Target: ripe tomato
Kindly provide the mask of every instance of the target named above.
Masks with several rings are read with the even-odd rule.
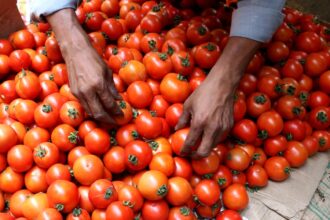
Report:
[[[154,155],[149,165],[149,169],[152,170],[157,170],[162,172],[168,177],[172,176],[173,172],[174,174],[175,165],[173,157],[169,154],[165,152],[161,152],[154,154]]]
[[[160,89],[161,93],[165,99],[167,101],[171,103],[181,103],[185,101],[191,93],[191,89],[189,83],[185,80],[183,76],[178,74],[172,73],[168,73],[162,80],[160,85]]]
[[[187,51],[185,43],[183,40],[176,38],[170,39],[166,39],[166,38],[167,34],[165,37],[166,40],[165,41],[162,47],[162,52],[168,54],[169,56],[173,55],[173,53],[181,51]]]
[[[268,176],[265,170],[261,165],[256,164],[249,167],[246,172],[247,182],[250,188],[257,188],[265,187],[268,183]]]
[[[78,205],[79,201],[79,195],[77,186],[73,183],[65,180],[57,180],[54,182],[48,187],[47,192],[47,196],[49,203],[50,207],[53,207],[60,211],[64,213],[68,213],[70,212]]]
[[[9,65],[12,70],[16,72],[18,72],[22,70],[23,69],[27,69],[30,67],[31,63],[32,62],[30,57],[28,53],[22,50],[16,50],[12,52],[11,52],[9,56]]]
[[[66,180],[70,181],[71,180],[71,176],[70,171],[68,166],[58,163],[53,165],[49,168],[48,169],[46,173],[46,181],[48,185],[49,185],[55,181],[58,180]]]
[[[123,27],[119,21],[113,18],[109,18],[105,20],[104,20],[101,26],[101,30],[107,35],[110,40],[117,40],[124,32]]]
[[[77,131],[71,126],[66,124],[61,124],[54,128],[54,129],[51,134],[51,141],[62,151],[69,151],[74,147],[76,146],[78,139]]]
[[[66,65],[61,63],[62,64],[57,64],[52,67],[51,72],[53,73],[54,77],[54,82],[59,86],[61,86],[68,83],[68,74]]]
[[[19,190],[12,194],[9,201],[9,209],[12,214],[16,217],[23,217],[22,207],[24,202],[31,196],[33,195],[31,192],[25,189],[21,189],[23,190]]]
[[[220,56],[221,51],[220,50],[219,46],[211,42],[207,42],[209,43],[204,43],[197,46],[196,51],[194,54],[194,57],[197,64],[200,68],[209,69],[213,67],[217,61]]]
[[[58,88],[57,84],[53,81],[49,80],[42,80],[44,81],[40,81],[41,90],[38,97],[40,100],[44,100],[47,96],[53,94],[53,93],[57,93],[59,91]]]
[[[295,41],[295,45],[297,49],[308,53],[317,52],[321,49],[321,41],[319,35],[314,32],[308,31],[306,32],[304,32],[298,35]]]
[[[280,41],[276,41],[270,43],[267,48],[267,56],[270,61],[275,63],[277,62],[284,61],[289,55],[289,49],[286,45],[286,44]]]
[[[314,131],[312,134],[313,137],[317,138],[318,144],[318,151],[323,152],[323,151],[327,151],[330,147],[330,136],[329,132],[320,130],[316,130],[318,131]]]
[[[193,212],[189,207],[185,206],[181,206],[177,207],[173,207],[169,210],[168,219],[169,220],[178,220],[176,219],[185,220],[191,220],[195,219],[195,216]]]
[[[269,75],[261,77],[258,81],[257,84],[258,91],[263,93],[269,96],[270,99],[273,99],[278,97],[280,92],[281,92],[280,81],[279,83],[280,79],[278,77],[270,75]]]
[[[16,86],[16,91],[19,96],[20,97],[26,99],[32,99],[36,98],[39,94],[41,90],[39,79],[36,74],[32,73],[34,72],[28,71],[23,69],[21,72],[19,72],[15,78]]]
[[[185,178],[179,177],[173,177],[168,180],[168,192],[166,196],[166,199],[171,205],[176,206],[180,206],[185,204],[192,198],[193,192],[193,191],[190,184]]]
[[[162,28],[162,22],[161,18],[153,14],[147,14],[146,16],[141,19],[140,25],[142,30],[148,33],[160,33]]]
[[[133,220],[134,218],[134,214],[133,210],[130,206],[130,205],[125,202],[119,201],[115,201],[108,206],[106,210],[106,219],[110,219],[127,220]]]
[[[130,142],[139,139],[139,135],[137,131],[136,125],[134,124],[128,124],[121,127],[117,130],[116,136],[116,140],[118,143],[118,145],[123,147],[127,145]]]
[[[165,174],[159,171],[155,170],[149,170],[151,171],[146,171],[141,177],[138,183],[137,187],[140,192],[144,198],[154,201],[162,198],[165,197],[168,191],[168,179]]]
[[[254,92],[247,98],[246,105],[246,109],[248,114],[253,117],[257,117],[263,113],[267,111],[271,108],[271,101],[267,95],[259,92]]]
[[[0,54],[0,78],[3,78],[4,77],[9,73],[10,69],[9,63],[10,61],[9,57],[6,55]]]
[[[125,184],[118,192],[118,200],[124,202],[124,201],[129,202],[132,204],[133,211],[135,212],[139,211],[142,207],[144,202],[143,200],[144,200],[141,194],[138,190],[138,189],[132,186],[126,185]]]
[[[35,41],[32,33],[31,33],[27,30],[20,30],[14,33],[13,33],[11,37],[12,37],[11,42],[15,49],[21,49],[30,48],[34,48],[35,46]]]
[[[158,220],[167,220],[168,218],[169,212],[169,208],[168,203],[161,199],[162,200],[154,201],[145,201],[142,208],[142,217],[143,219]]]
[[[109,149],[111,145],[110,142],[110,135],[105,131],[99,128],[95,128],[87,134],[84,138],[85,147],[90,153],[98,155],[103,154]]]
[[[241,215],[236,211],[232,210],[227,209],[229,210],[225,210],[221,212],[221,213],[217,215],[216,220],[242,220],[242,219]]]
[[[302,65],[298,60],[294,59],[288,59],[285,63],[281,70],[281,75],[284,77],[290,77],[295,79],[296,80],[300,80],[304,72],[303,66]]]
[[[101,13],[97,11],[93,11],[86,14],[85,24],[88,30],[93,31],[97,31],[101,29],[101,26],[103,22],[105,19],[105,17],[103,17],[102,13]]]
[[[163,78],[167,73],[171,72],[172,68],[172,64],[173,60],[165,53],[155,52],[148,52],[143,59],[143,63],[145,66],[147,74],[152,78],[158,80]]]
[[[329,108],[321,106],[320,106],[313,109],[309,112],[309,123],[313,128],[322,130],[328,128],[330,124],[330,113]]]
[[[92,213],[92,217],[91,215],[92,220],[106,220],[106,211],[104,210],[95,209]],[[106,2],[105,0],[104,2]]]
[[[182,75],[188,75],[194,70],[194,66],[195,62],[194,59],[190,53],[185,51],[176,51],[178,52],[174,52],[172,56],[171,54],[171,59],[173,64],[173,68],[174,72],[178,73]]]
[[[325,72],[320,75],[319,86],[322,91],[328,94],[330,94],[330,88],[329,90],[330,80],[330,71],[327,71]]]
[[[287,160],[289,163],[291,167],[299,167],[303,165],[306,161],[308,157],[308,152],[307,150],[301,142],[295,141],[289,141],[287,145],[287,148],[285,152],[284,151],[284,156]]]
[[[291,140],[302,141],[305,137],[306,136],[305,127],[304,123],[301,120],[297,119],[293,119],[295,120],[286,121],[284,124],[283,131],[283,135],[285,135],[288,140]]]
[[[253,143],[257,137],[257,133],[258,133],[256,124],[251,120],[247,119],[243,119],[240,121],[235,123],[233,128],[232,131],[233,135],[240,140],[243,141],[247,143]]]
[[[25,202],[23,202],[22,207],[23,216],[27,218],[28,219],[36,219],[40,213],[49,208],[50,208],[48,200],[47,195],[46,193],[39,193],[32,195],[25,200]]]
[[[26,135],[24,137],[24,142],[23,140],[24,145],[29,146],[32,150],[40,144],[40,143],[49,141],[50,137],[50,135],[48,131],[42,128],[38,127],[34,127],[27,131]]]
[[[302,143],[307,151],[309,157],[312,156],[317,153],[318,149],[318,141],[315,137],[311,136],[307,136],[302,142]]]
[[[230,150],[229,150],[226,157],[225,161],[227,166],[231,169],[239,171],[243,171],[244,170],[248,167],[251,160],[251,159],[248,153],[242,149],[240,148],[234,148]]]
[[[203,175],[212,174],[216,172],[218,168],[220,163],[220,159],[216,152],[215,151],[211,151],[211,152],[209,155],[209,156],[196,160],[192,160],[191,163],[192,167],[194,172],[199,175]]]
[[[197,184],[194,190],[195,193],[199,201],[203,204],[208,206],[212,206],[213,205],[219,200],[220,196],[220,188],[216,181],[214,180],[204,179]]]
[[[213,178],[218,184],[220,188],[220,189],[224,189],[228,187],[228,186],[232,184],[232,174],[230,170],[225,166],[220,164],[216,172],[214,173]]]
[[[132,83],[131,83],[128,88],[127,91],[128,100],[131,105],[136,108],[144,108],[148,107],[151,103],[153,98],[153,94],[151,89],[149,85],[146,82],[142,81],[136,81]]]
[[[301,101],[296,97],[288,95],[285,95],[278,99],[276,106],[275,104],[275,109],[283,118],[289,120],[299,117],[300,114],[302,114],[302,110]]]
[[[280,135],[277,136],[269,138],[266,139],[264,143],[264,152],[269,156],[275,156],[283,153],[287,148],[287,141],[284,136]]]
[[[49,60],[46,55],[40,54],[35,54],[37,55],[33,56],[31,62],[32,60],[31,66],[33,70],[39,73],[49,70],[50,65]]]
[[[184,178],[188,180],[190,180],[190,179],[192,175],[192,169],[191,165],[188,160],[185,159],[180,157],[174,157],[175,167],[175,168],[173,176],[179,176]]]
[[[135,81],[145,81],[147,77],[147,73],[146,70],[147,66],[146,66],[142,63],[136,60],[131,60],[126,63],[124,63],[124,65],[121,69],[120,67],[119,74],[120,78],[128,85],[129,85]]]
[[[34,101],[26,99],[27,100],[21,100],[15,107],[15,116],[18,121],[24,124],[28,125],[33,123],[34,121],[34,112],[37,106],[37,102],[36,104]]]
[[[12,44],[11,46],[11,42],[9,40],[5,39],[1,39],[0,42],[0,54],[8,55],[14,50]]]
[[[0,143],[1,147],[0,149],[0,153],[6,153],[17,143],[18,139],[17,135],[14,129],[8,125],[2,124],[0,124]]]
[[[63,123],[76,127],[80,125],[84,119],[84,117],[85,113],[81,104],[77,101],[69,101],[65,103],[64,103],[61,108],[59,114],[60,118],[62,122]]]
[[[65,102],[69,101],[67,97],[64,96],[57,92],[56,92],[54,93],[53,93],[44,98],[44,103],[47,104],[51,105],[51,107],[57,109],[59,112],[62,106]]]
[[[166,121],[171,127],[175,127],[178,122],[179,119],[183,111],[183,104],[179,103],[175,103],[168,107],[168,108],[165,113],[165,117]]]
[[[247,206],[249,201],[249,197],[244,186],[240,184],[233,184],[228,187],[225,190],[223,194],[223,201],[226,208],[237,211],[243,210]]]
[[[136,141],[132,141],[125,146],[125,162],[128,169],[132,171],[138,171],[144,169],[150,162],[152,158],[152,151],[148,144],[146,142],[138,140],[134,140]]]
[[[78,129],[78,134],[81,139],[84,139],[87,134],[95,128],[97,127],[96,123],[94,121],[86,120],[87,121],[83,121],[80,125]]]
[[[90,185],[95,181],[104,177],[104,166],[101,159],[94,155],[84,155],[76,160],[73,165],[73,171],[75,179],[81,184],[84,185]]]
[[[52,61],[56,63],[59,63],[63,61],[63,58],[57,41],[54,36],[50,36],[52,37],[48,37],[45,43],[45,48],[47,53],[47,57]]]
[[[141,114],[136,118],[135,123],[137,130],[138,134],[147,139],[153,139],[159,137],[162,132],[162,123],[159,117],[154,116],[153,113],[147,112],[145,112]]]
[[[25,183],[25,186],[30,192],[35,193],[42,192],[46,192],[48,186],[46,178],[46,172],[45,170],[38,167],[39,166],[35,166],[29,170],[25,175],[24,179]]]
[[[164,38],[160,35],[156,33],[147,33],[146,36],[145,34],[141,40],[140,45],[142,52],[147,53],[151,51],[158,52],[156,51],[161,51],[162,46],[164,42]]]
[[[201,23],[194,23],[196,24],[191,24],[189,25],[187,30],[186,33],[187,38],[190,44],[194,45],[198,45],[206,42],[210,39],[211,35],[209,30],[207,26],[205,24]]]
[[[47,208],[40,212],[41,213],[37,216],[36,220],[45,220],[49,219],[56,220],[63,220],[63,218],[60,212],[54,208]]]
[[[47,169],[56,163],[59,162],[60,154],[58,147],[54,144],[49,142],[45,142],[40,144],[33,150],[33,158],[35,163],[41,168]]]
[[[0,175],[0,189],[2,192],[13,193],[21,189],[24,185],[24,183],[23,174],[15,172],[11,167],[7,167]]]
[[[105,167],[112,173],[122,173],[125,169],[125,152],[124,148],[118,146],[114,146],[110,150],[109,149],[103,157],[103,162]]]
[[[91,202],[95,208],[99,209],[103,209],[107,208],[110,204],[118,199],[118,194],[113,185],[112,182],[106,179],[98,179],[90,186],[88,195]]]
[[[177,155],[181,155],[181,150],[185,141],[187,137],[189,132],[189,128],[185,128],[183,129],[177,130],[172,136],[171,140],[171,144],[173,152]],[[199,145],[199,143],[198,143],[194,146],[190,148],[193,150],[195,150]]]
[[[270,179],[274,181],[283,181],[289,177],[290,171],[290,165],[288,161],[287,161],[285,157],[278,156],[274,156],[274,157],[269,158],[265,163],[264,167]]]
[[[32,166],[33,164],[33,156],[32,151],[28,146],[22,145],[16,145],[9,150],[7,154],[7,160],[8,164],[15,172],[19,172],[20,173],[28,171]]]
[[[258,118],[257,121],[257,125],[260,132],[259,136],[264,139],[268,137],[273,137],[281,133],[281,132],[283,128],[283,120],[281,116],[275,111],[271,111],[273,110],[262,113]]]
[[[57,109],[53,109],[50,104],[39,104],[36,108],[34,112],[34,118],[36,125],[42,128],[51,128],[55,127],[58,123],[59,115],[59,113]]]
[[[133,60],[134,58],[133,54],[129,48],[125,48],[125,47],[120,48],[114,47],[111,52],[108,62],[109,67],[114,71],[112,72],[118,73],[124,62],[127,61]]]
[[[153,100],[150,106],[150,110],[153,112],[155,112],[158,117],[164,117],[167,110],[169,106],[169,104],[161,95],[157,95],[155,96],[154,96]]]
[[[307,56],[304,67],[307,75],[311,77],[316,77],[320,75],[326,71],[328,66],[328,63],[325,57],[320,53],[311,53]]]

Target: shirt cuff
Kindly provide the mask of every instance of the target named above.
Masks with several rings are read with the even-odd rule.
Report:
[[[284,16],[281,12],[281,9],[277,10],[275,9],[257,5],[246,5],[240,7],[233,13],[231,30],[230,32],[230,36],[236,36],[248,38],[254,40],[261,42],[268,42],[271,38],[273,34],[281,23],[282,23]]]
[[[28,13],[30,16],[30,20],[33,21],[40,21],[44,20],[44,17],[54,13],[62,9],[69,8],[76,9],[78,6],[80,2],[79,0],[52,0],[45,2],[47,1],[41,0],[33,0],[29,2],[29,8]]]

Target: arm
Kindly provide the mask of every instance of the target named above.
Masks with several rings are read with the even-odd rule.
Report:
[[[116,123],[111,115],[118,115],[122,114],[121,110],[116,103],[115,99],[122,99],[116,90],[114,84],[111,71],[93,48],[86,34],[78,22],[74,10],[79,1],[75,0],[66,0],[50,1],[45,5],[43,0],[34,0],[31,4],[31,17],[34,19],[40,19],[44,18],[50,23],[58,41],[64,59],[67,65],[69,77],[69,82],[72,93],[80,100],[86,112],[97,120],[113,124]]]
[[[199,158],[207,156],[218,142],[225,131],[231,128],[233,124],[233,114],[234,92],[245,69],[251,59],[262,43],[268,41],[283,19],[281,13],[284,1],[262,0],[247,0],[239,3],[238,8],[234,13],[232,23],[230,38],[221,56],[205,80],[184,103],[184,111],[178,123],[176,130],[186,126],[190,121],[190,131],[182,149],[182,153],[189,153],[190,146],[194,146],[201,137],[202,141],[196,152],[191,156]]]
[[[20,15],[20,14],[16,6],[16,1],[10,0],[11,1],[5,0],[0,0],[0,6],[1,4],[0,11],[0,38],[7,38],[9,34],[14,32],[25,27]]]

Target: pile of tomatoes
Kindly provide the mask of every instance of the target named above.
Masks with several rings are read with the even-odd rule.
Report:
[[[76,11],[77,18],[86,31],[93,46],[112,70],[115,86],[124,99],[117,102],[125,115],[115,118],[117,123],[115,127],[95,121],[88,117],[78,100],[71,92],[68,83],[68,74],[54,34],[47,23],[34,23],[4,39],[0,40],[0,209],[0,219],[57,220],[61,219],[100,220],[104,219],[119,220],[141,219],[145,220],[215,218],[219,220],[237,220],[242,219],[239,213],[247,207],[249,200],[247,189],[256,190],[266,186],[269,180],[282,181],[289,178],[290,170],[304,165],[310,157],[319,152],[326,152],[330,147],[329,127],[330,123],[330,46],[330,29],[317,22],[317,17],[286,8],[282,10],[286,18],[268,44],[264,44],[249,63],[235,94],[234,113],[234,126],[208,156],[197,160],[179,155],[190,128],[174,129],[183,110],[183,102],[203,81],[219,57],[228,40],[232,9],[212,0],[183,0],[175,3],[138,0],[84,0]]]

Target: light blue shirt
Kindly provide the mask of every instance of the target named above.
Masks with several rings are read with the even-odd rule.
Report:
[[[266,42],[270,40],[273,34],[282,21],[284,16],[281,12],[285,2],[285,0],[243,0],[238,2],[238,9],[234,11],[232,21],[230,36],[238,36],[247,38],[262,42]],[[34,20],[40,19],[42,16],[46,16],[51,14],[59,10],[66,8],[70,8],[75,9],[79,4],[80,0],[51,0],[47,1],[41,0],[32,0],[30,3],[30,10],[31,18]]]

